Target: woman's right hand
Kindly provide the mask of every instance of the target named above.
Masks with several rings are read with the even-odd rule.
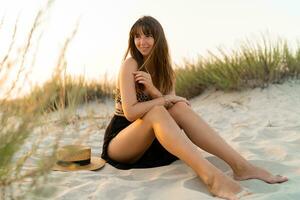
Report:
[[[164,95],[163,97],[165,100],[165,107],[169,108],[170,107],[176,103],[179,102],[184,102],[188,105],[190,106],[190,105],[189,101],[186,98],[174,95]]]

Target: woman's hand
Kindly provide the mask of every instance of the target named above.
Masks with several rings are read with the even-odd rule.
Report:
[[[165,100],[165,103],[166,101],[165,107],[168,108],[172,107],[175,103],[180,102],[184,102],[188,105],[190,106],[190,104],[188,100],[186,98],[174,95],[165,95],[163,96]]]
[[[153,85],[152,79],[150,74],[146,72],[142,71],[135,71],[137,72],[133,72],[134,77],[136,82],[144,85],[145,89],[145,90],[150,96],[155,97],[162,96],[158,89]]]

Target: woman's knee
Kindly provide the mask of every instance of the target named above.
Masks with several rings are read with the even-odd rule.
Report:
[[[180,102],[177,102],[171,107],[174,108],[172,107],[177,108],[185,108],[189,107],[187,103],[182,101],[178,101]]]
[[[154,118],[156,118],[167,113],[168,115],[168,112],[164,106],[154,106],[144,115],[143,119],[146,120],[150,120],[150,121]]]
[[[186,113],[187,109],[190,109],[188,105],[184,102],[178,102],[176,103],[169,109],[168,110],[169,113],[179,126],[181,128],[182,128],[181,123],[183,117],[184,119],[184,113]]]
[[[188,103],[182,102],[177,102],[169,109],[168,110],[170,114],[183,114],[181,113],[187,109],[190,109],[188,105],[186,104]]]

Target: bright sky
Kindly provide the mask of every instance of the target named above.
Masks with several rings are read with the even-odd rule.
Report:
[[[256,37],[263,33],[269,32],[273,36],[280,36],[294,42],[299,39],[300,33],[299,23],[300,19],[300,1],[294,0],[253,0],[249,1],[239,0],[131,0],[56,0],[48,16],[44,21],[44,34],[40,44],[35,67],[32,72],[31,81],[40,82],[49,78],[51,74],[53,63],[58,56],[59,50],[62,46],[63,42],[72,31],[75,26],[77,19],[81,16],[79,30],[67,52],[68,66],[68,71],[73,74],[83,74],[88,78],[100,80],[105,71],[110,77],[114,77],[119,67],[126,49],[129,29],[138,18],[143,15],[150,15],[159,20],[165,31],[173,60],[177,64],[181,64],[184,58],[191,60],[196,59],[199,54],[203,55],[208,50],[213,50],[220,45],[231,48],[243,39]],[[29,28],[36,10],[43,4],[44,0],[0,0],[0,21],[3,16],[4,22],[0,29],[0,60],[3,56],[2,53],[6,50],[17,15],[20,14],[20,35],[24,35]]]

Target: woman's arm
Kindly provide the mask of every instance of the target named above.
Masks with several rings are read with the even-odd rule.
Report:
[[[141,117],[147,112],[154,106],[156,105],[160,105],[164,106],[165,104],[165,99],[161,96],[145,102],[138,102],[137,98],[136,97],[135,80],[133,72],[137,71],[138,67],[137,62],[132,58],[128,58],[122,65],[120,71],[119,78],[120,82],[120,89],[122,105],[125,117],[130,121],[133,121]]]

